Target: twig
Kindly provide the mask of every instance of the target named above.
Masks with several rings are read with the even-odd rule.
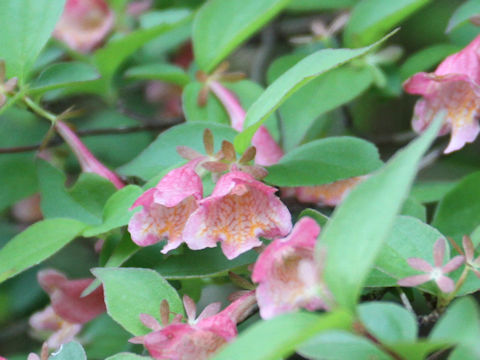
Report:
[[[81,137],[105,135],[114,135],[150,131],[157,131],[161,132],[171,127],[180,123],[179,119],[175,119],[175,121],[163,124],[154,124],[126,127],[112,128],[94,129],[80,130],[76,131],[77,135]],[[40,148],[42,144],[35,144],[31,145],[5,148],[0,148],[0,154],[7,154],[28,152],[36,150]],[[49,146],[58,146],[64,142],[60,137],[56,137],[49,142]]]

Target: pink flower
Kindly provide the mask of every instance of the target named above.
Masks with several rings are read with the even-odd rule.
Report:
[[[422,99],[418,100],[415,106],[412,126],[417,133],[425,130],[439,111],[446,110],[447,114],[444,125],[439,135],[444,135],[451,131],[451,139],[444,153],[449,153],[460,149],[467,143],[473,142],[480,131],[478,120],[478,109],[480,105],[480,35],[469,44],[469,45],[459,52],[448,57],[441,63],[433,73],[417,73],[404,83],[404,88],[407,93],[422,95]]]
[[[139,16],[150,9],[152,5],[153,1],[154,0],[136,0],[138,1],[133,1],[127,4],[127,13],[132,16],[137,17]]]
[[[48,348],[55,349],[59,348],[61,345],[72,341],[82,328],[82,324],[74,324],[66,321],[56,314],[52,306],[48,306],[43,310],[32,315],[29,320],[30,325],[35,332],[45,332],[43,331],[51,332],[51,334],[46,341]]]
[[[320,205],[336,206],[340,204],[355,186],[366,178],[365,176],[360,176],[336,181],[332,183],[323,185],[299,187],[295,189],[295,195],[300,202],[322,204]]]
[[[463,236],[462,242],[465,256],[465,262],[471,269],[478,278],[480,278],[480,270],[479,272],[480,264],[480,255],[476,258],[474,258],[475,252],[475,248],[473,243],[470,237],[466,236]]]
[[[69,280],[61,273],[55,270],[43,270],[38,273],[38,281],[41,287],[47,292],[50,297],[52,307],[56,314],[66,321],[76,324],[82,324],[91,320],[106,311],[104,300],[103,287],[101,286],[85,297],[81,296],[82,292],[92,283],[93,279],[87,279]]]
[[[314,259],[314,247],[321,229],[312,218],[304,217],[296,223],[290,235],[285,238],[275,240],[261,253],[254,266],[252,280],[259,283],[256,292],[261,318],[268,319],[283,313],[290,312],[300,308],[305,308],[311,311],[327,307],[319,295],[320,273]]]
[[[193,212],[187,222],[183,234],[185,242],[192,249],[197,250],[209,247],[215,247],[217,242],[221,242],[222,250],[228,259],[232,259],[251,249],[262,245],[259,237],[273,238],[286,235],[291,229],[291,216],[286,206],[274,195],[276,189],[262,183],[246,173],[235,170],[222,176],[217,183],[212,195],[200,201],[198,209]]]
[[[196,313],[195,304],[188,296],[184,296],[184,303],[189,323],[182,323],[180,317],[176,316],[172,322],[168,325],[168,312],[162,304],[162,324],[158,323],[153,317],[145,314],[140,315],[142,322],[154,331],[146,335],[131,339],[130,342],[144,344],[151,356],[157,359],[180,360],[204,360],[209,358],[225,344],[235,338],[237,334],[236,324],[248,316],[256,306],[255,296],[253,290],[241,297],[219,313],[220,303],[209,304],[196,319]]]
[[[70,48],[83,53],[87,53],[91,51],[103,41],[113,27],[114,23],[114,14],[104,0],[67,0],[64,11],[52,35],[59,40],[67,44]]]
[[[445,240],[440,238],[435,242],[433,251],[434,261],[434,267],[423,259],[419,258],[411,258],[407,259],[408,264],[414,269],[424,272],[425,274],[411,276],[401,279],[397,283],[401,286],[406,286],[413,287],[427,282],[431,280],[435,281],[435,282],[442,292],[447,293],[452,292],[455,287],[455,281],[444,275],[453,271],[463,264],[465,260],[464,256],[456,256],[444,265],[442,267],[443,260],[445,253]]]
[[[138,198],[132,207],[143,206],[142,211],[134,214],[129,223],[128,228],[134,242],[141,246],[148,246],[167,238],[168,242],[162,250],[162,253],[166,253],[171,250],[177,248],[184,241],[182,233],[186,222],[190,215],[197,207],[197,202],[202,198],[203,188],[201,179],[194,170],[200,160],[194,160],[183,166],[171,171],[158,183],[156,187],[148,190]]]
[[[117,189],[123,188],[125,185],[117,175],[102,164],[89,150],[69,126],[60,120],[57,120],[55,124],[55,128],[62,137],[68,144],[76,156],[83,171],[95,173],[111,181]]]
[[[278,162],[284,155],[283,151],[274,139],[266,127],[262,125],[253,136],[252,140],[252,144],[256,149],[255,163],[259,165],[266,166],[272,165]],[[242,131],[244,126],[244,122],[246,114],[238,99],[231,91],[226,88],[219,82],[214,80],[208,82],[210,88],[223,105],[231,120],[231,126],[238,131]]]

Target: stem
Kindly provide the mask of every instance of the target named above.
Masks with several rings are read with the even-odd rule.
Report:
[[[467,277],[468,273],[470,269],[468,266],[465,266],[461,275],[459,279],[456,284],[455,288],[451,294],[450,292],[446,298],[439,297],[437,305],[437,308],[440,313],[442,313],[448,305],[455,297],[456,295],[463,285]]]
[[[38,104],[28,97],[24,97],[23,99],[24,101],[29,107],[32,110],[37,114],[49,120],[53,123],[54,125],[57,119],[57,116],[51,113],[44,109]]]

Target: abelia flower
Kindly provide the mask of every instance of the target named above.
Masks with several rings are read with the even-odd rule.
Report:
[[[108,6],[105,0],[67,0],[64,11],[52,35],[59,40],[65,43],[71,48],[82,53],[86,53],[90,52],[104,40],[113,27],[114,23],[114,13]]]
[[[313,311],[327,307],[319,294],[322,288],[319,269],[316,264],[314,257],[314,248],[320,232],[320,227],[314,220],[308,217],[303,217],[296,223],[290,235],[285,238],[275,240],[267,246],[258,258],[254,266],[252,277],[253,281],[259,283],[256,292],[261,318],[268,319],[283,313],[290,312],[302,308]]]
[[[215,247],[217,242],[221,242],[222,250],[228,259],[232,259],[251,249],[263,245],[258,237],[273,238],[286,235],[291,229],[291,216],[286,206],[274,195],[276,189],[262,183],[249,174],[235,170],[221,176],[210,196],[198,202],[199,207],[191,214],[185,226],[183,235],[186,243],[192,249],[197,250],[209,247]]]
[[[134,242],[140,246],[149,246],[167,238],[167,243],[164,247],[161,252],[165,253],[180,246],[183,241],[183,230],[188,218],[197,207],[197,202],[202,198],[203,190],[202,180],[194,170],[200,160],[194,160],[179,168],[172,170],[160,180],[156,187],[148,190],[137,199],[132,207],[144,206],[141,211],[133,215],[128,225],[128,229]]]
[[[73,340],[78,333],[82,330],[82,324],[77,324],[66,321],[56,314],[52,306],[50,305],[43,310],[35,313],[30,317],[29,322],[30,325],[35,332],[42,333],[46,331],[51,333],[46,341],[47,347],[53,349],[57,349],[63,344],[67,343]]]
[[[38,273],[38,281],[40,285],[48,294],[50,298],[52,307],[55,313],[63,319],[74,324],[83,324],[93,319],[106,311],[104,300],[103,286],[100,286],[88,295],[83,297],[81,295],[86,288],[91,284],[94,279],[88,279],[68,280],[65,275],[55,270],[43,270]]]
[[[435,282],[442,292],[447,293],[451,292],[455,289],[455,284],[453,280],[445,275],[455,270],[463,264],[465,260],[465,256],[456,256],[442,266],[445,253],[445,240],[441,238],[435,242],[433,252],[434,262],[433,266],[423,259],[419,258],[408,258],[407,262],[413,269],[424,272],[425,274],[411,276],[399,280],[397,285],[412,287],[434,280]]]
[[[235,338],[237,334],[236,324],[241,321],[252,312],[256,305],[254,292],[252,291],[239,298],[218,314],[220,303],[209,304],[196,319],[195,303],[188,296],[184,296],[184,303],[189,323],[182,323],[178,316],[168,325],[168,309],[162,303],[162,325],[152,317],[145,314],[140,315],[142,322],[154,331],[146,335],[131,339],[130,342],[143,344],[147,349],[152,357],[156,359],[181,360],[201,360],[208,359],[225,344]]]
[[[443,153],[450,153],[460,149],[467,143],[473,142],[480,131],[478,121],[480,102],[480,35],[466,47],[458,53],[448,56],[437,68],[433,73],[420,72],[414,75],[404,83],[404,88],[407,93],[420,95],[424,97],[416,102],[412,123],[413,129],[419,133],[424,131],[432,121],[436,114],[446,109],[446,116],[444,125],[440,132],[440,136],[451,132],[450,142]]]
[[[55,127],[57,131],[67,143],[76,156],[83,171],[95,173],[109,180],[118,189],[122,189],[125,185],[119,177],[114,172],[110,170],[97,159],[90,151],[70,127],[61,120],[56,120]]]
[[[310,203],[314,203],[322,205],[335,206],[339,205],[346,197],[355,186],[366,178],[366,176],[360,176],[336,181],[328,184],[316,186],[311,186],[299,187],[295,189],[296,198],[301,202]]]

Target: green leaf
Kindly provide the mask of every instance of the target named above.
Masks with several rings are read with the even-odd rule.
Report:
[[[324,276],[328,286],[338,304],[353,310],[362,288],[364,282],[393,225],[395,218],[408,194],[416,174],[418,165],[423,155],[438,133],[444,115],[442,112],[435,120],[426,132],[420,137],[401,150],[383,167],[377,172],[354,188],[340,206],[336,208],[331,219],[321,234],[317,247],[326,246],[328,252]]]
[[[329,331],[312,338],[305,343],[301,345],[298,351],[303,357],[313,360],[369,360],[373,359],[380,360],[391,360],[392,358],[377,347],[370,341],[365,338],[343,331]]]
[[[450,33],[462,25],[468,22],[472,17],[480,14],[480,0],[469,0],[460,5],[457,9],[453,14],[450,19],[447,26],[446,33]]]
[[[439,203],[432,222],[432,225],[437,228],[445,235],[453,238],[457,241],[460,241],[462,236],[470,234],[480,223],[480,172],[476,172],[464,178],[451,190],[447,193]]]
[[[190,17],[187,12],[180,15],[182,16],[175,16],[171,18],[166,17],[163,22],[158,25],[148,28],[134,31],[123,37],[112,40],[103,47],[94,53],[94,61],[100,72],[105,83],[109,84],[114,75],[122,63],[137,50],[146,43],[160,35],[180,26],[189,21]]]
[[[414,360],[425,360],[429,354],[435,351],[447,349],[448,343],[441,341],[435,341],[420,339],[416,342],[408,342],[406,343],[402,342],[394,344],[390,344],[389,348],[403,359]]]
[[[211,0],[203,5],[195,17],[193,29],[193,42],[195,58],[200,68],[207,73],[211,72],[214,68],[236,48],[281,11],[289,2],[289,0],[231,0],[227,1],[221,0]]]
[[[449,55],[450,55],[462,49],[458,46],[446,43],[447,44],[437,44],[423,49],[413,54],[402,64],[399,70],[402,82],[408,78],[418,72],[427,71],[431,70],[434,66],[438,64]]]
[[[379,280],[366,282],[368,286],[395,286],[399,279],[418,274],[418,272],[407,265],[407,258],[418,257],[424,259],[433,264],[433,247],[436,240],[444,237],[438,230],[414,218],[406,216],[399,216],[396,220],[391,232],[379,254],[375,263],[375,268],[384,275],[379,284]],[[432,282],[418,286],[424,291],[435,294],[438,293],[438,287]],[[448,253],[450,252],[446,251],[445,260],[449,259]]]
[[[331,138],[313,141],[301,146],[286,154],[278,163],[267,168],[268,174],[264,180],[278,186],[301,186],[320,185],[330,183],[338,180],[367,174],[381,167],[383,163],[380,159],[377,148],[371,143],[362,139],[353,137],[329,137]]]
[[[419,202],[422,203],[433,203],[439,201],[458,183],[454,181],[442,182],[436,182],[421,182],[414,184],[412,189],[411,196]]]
[[[205,106],[199,106],[198,101],[198,97],[201,90],[204,86],[204,84],[197,82],[190,82],[184,89],[182,93],[182,106],[185,118],[187,122],[203,122],[218,123],[228,125],[230,125],[230,120],[223,106],[213,93],[209,92]]]
[[[10,240],[0,251],[0,283],[11,277],[43,261],[55,253],[81,233],[85,226],[83,223],[72,219],[48,219],[36,223],[30,226],[25,230]]]
[[[350,47],[355,47],[364,46],[378,40],[394,27],[419,9],[427,4],[430,0],[399,0],[395,1],[373,0],[360,0],[352,11],[350,19],[344,31],[344,40],[346,45]]]
[[[18,77],[21,84],[25,81],[37,57],[49,38],[64,8],[65,0],[2,0],[0,3],[0,24],[2,24],[2,29],[0,33],[0,58],[6,61],[7,77]]]
[[[87,224],[96,225],[102,224],[102,218],[103,208],[107,200],[116,190],[112,183],[104,178],[92,173],[82,173],[73,187],[66,190],[64,186],[66,178],[62,172],[43,160],[38,160],[37,165],[38,176],[42,198],[41,199],[41,206],[42,212],[45,218],[72,218],[83,222]]]
[[[284,147],[287,151],[300,143],[305,137],[317,118],[330,111],[353,100],[370,87],[373,81],[373,76],[371,70],[367,68],[355,68],[346,66],[328,72],[306,85],[285,101],[279,110],[282,117],[282,127],[284,134]]]
[[[160,320],[160,315],[159,310],[162,300],[167,300],[173,313],[183,314],[183,305],[177,293],[173,287],[155,271],[147,269],[127,268],[97,268],[92,270],[93,274],[103,282],[105,294],[105,300],[108,314],[117,322],[128,331],[136,336],[143,335],[151,331],[142,324],[139,317],[142,312],[150,315]]]
[[[371,302],[367,303],[363,303],[358,306],[358,312],[359,318],[369,333],[371,334],[383,344],[389,344],[397,342],[413,342],[416,340],[418,331],[416,319],[414,315],[399,305],[393,303],[383,302]]]
[[[363,55],[384,41],[393,33],[376,43],[364,48],[358,49],[328,49],[320,50],[308,56],[299,62],[283,74],[271,84],[248,110],[245,121],[246,129],[235,138],[235,147],[239,153],[243,153],[250,144],[251,138],[266,119],[290,96],[315,78],[348,62]]]
[[[131,79],[150,80],[158,80],[182,86],[186,85],[190,82],[190,78],[183,69],[177,66],[167,63],[153,63],[151,64],[141,65],[129,69],[125,74],[126,77]]]
[[[142,194],[142,190],[139,186],[133,185],[129,185],[114,193],[107,201],[106,201],[102,217],[102,224],[89,227],[84,231],[83,236],[90,237],[105,233],[114,229],[128,224],[131,217],[138,209],[130,210],[130,208],[138,197]]]
[[[28,92],[35,94],[40,94],[50,90],[52,90],[73,85],[77,83],[85,82],[99,79],[100,76],[93,66],[80,62],[66,62],[64,63],[56,63],[46,68],[32,84]]]
[[[131,353],[120,353],[115,355],[114,355],[107,358],[106,360],[154,360],[150,357],[147,357],[138,355]]]
[[[301,344],[313,336],[323,331],[334,329],[349,329],[352,323],[352,318],[345,312],[337,311],[320,315],[311,313],[298,313],[284,314],[267,321],[260,321],[250,327],[238,336],[236,340],[224,348],[212,360],[277,360],[290,354]]]
[[[222,140],[232,141],[236,133],[230,126],[223,125],[215,123],[200,122],[198,123],[189,123],[177,125],[162,133],[138,156],[130,162],[118,169],[121,174],[137,176],[145,179],[149,179],[157,175],[161,172],[172,167],[179,166],[185,161],[176,151],[176,147],[186,145],[194,149],[203,153],[203,132],[207,127],[211,130],[214,136],[217,151],[220,147]]]
[[[298,219],[299,219],[306,216],[312,218],[322,227],[326,225],[329,219],[327,216],[316,210],[307,208],[308,209],[305,209],[299,214]]]
[[[424,206],[415,199],[411,197],[408,197],[405,201],[403,205],[403,207],[400,213],[402,215],[406,215],[410,216],[415,217],[424,222],[428,221],[427,220],[426,217],[426,210],[425,206]]]
[[[295,0],[290,3],[287,7],[288,10],[293,11],[302,11],[308,12],[316,10],[332,9],[336,9],[347,8],[353,6],[359,0]]]
[[[87,360],[86,354],[83,348],[79,343],[75,341],[70,342],[62,345],[59,350],[54,353],[50,356],[49,356],[48,360]]]

